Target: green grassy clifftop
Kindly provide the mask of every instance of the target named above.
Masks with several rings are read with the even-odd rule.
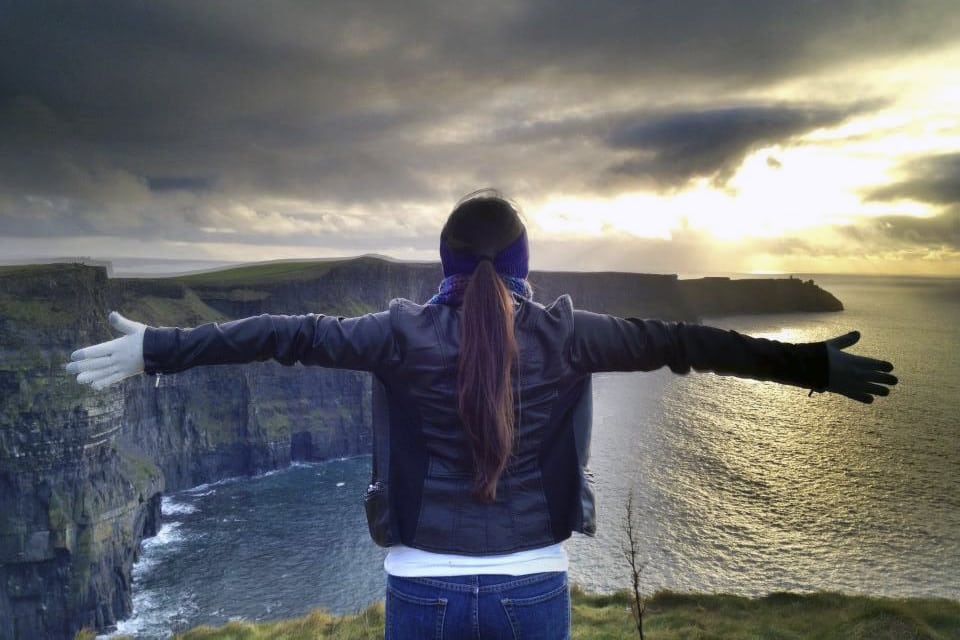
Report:
[[[779,593],[760,598],[748,598],[724,595],[682,594],[660,592],[648,601],[643,623],[647,640],[753,640],[758,639],[787,640],[951,640],[960,637],[960,603],[946,600],[869,598],[832,593],[798,594]],[[320,610],[298,619],[260,623],[233,622],[218,628],[200,627],[175,636],[177,640],[316,640],[327,638],[342,640],[372,640],[383,638],[384,612],[381,602],[350,616],[332,616]],[[574,588],[572,594],[572,639],[577,640],[628,640],[638,637],[629,608],[630,598],[624,593],[605,596],[587,594]],[[90,633],[78,640],[93,640]]]

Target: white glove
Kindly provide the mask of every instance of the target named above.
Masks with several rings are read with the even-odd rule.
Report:
[[[109,314],[109,323],[116,330],[124,334],[122,337],[74,351],[71,355],[71,362],[64,367],[70,374],[77,374],[77,381],[91,385],[94,389],[99,390],[124,379],[143,372],[144,368],[143,351],[143,344],[146,325],[127,319],[115,311]]]

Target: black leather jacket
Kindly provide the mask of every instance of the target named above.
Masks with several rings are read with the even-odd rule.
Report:
[[[429,551],[475,555],[500,554],[545,546],[568,538],[572,532],[595,533],[594,499],[588,469],[591,420],[591,373],[606,371],[647,371],[666,366],[678,374],[696,370],[768,380],[822,390],[827,386],[827,357],[824,343],[786,344],[699,325],[621,318],[575,310],[569,297],[563,296],[548,306],[517,299],[515,321],[520,363],[515,377],[516,439],[512,458],[498,485],[496,502],[487,505],[472,497],[472,464],[467,442],[456,411],[456,368],[460,331],[460,308],[443,305],[421,305],[405,300],[393,300],[388,311],[352,318],[321,316],[262,316],[190,329],[148,328],[144,338],[145,371],[168,373],[199,365],[267,360],[370,371],[376,376],[374,416],[377,457],[368,513],[373,538],[382,545],[398,542]]]

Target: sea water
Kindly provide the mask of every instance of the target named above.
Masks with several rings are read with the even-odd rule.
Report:
[[[830,590],[874,595],[960,597],[960,280],[943,279],[817,276],[816,281],[844,301],[845,312],[709,318],[706,323],[788,342],[823,340],[858,328],[864,337],[851,351],[892,359],[901,382],[890,397],[867,406],[828,394],[809,396],[799,388],[705,374],[607,374],[595,376],[592,468],[596,475],[600,530],[595,538],[576,536],[568,542],[571,580],[593,591],[611,591],[628,586],[622,551],[624,504],[632,491],[642,545],[643,587],[755,595],[776,591]],[[201,624],[221,624],[232,619],[267,620],[299,616],[318,606],[339,613],[355,611],[382,597],[384,552],[368,540],[361,499],[370,474],[369,456],[293,467],[254,478],[232,479],[165,497],[161,533],[147,541],[134,571],[134,614],[117,631],[141,637],[160,637]]]

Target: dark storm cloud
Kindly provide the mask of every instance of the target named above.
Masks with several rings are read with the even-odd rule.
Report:
[[[639,171],[665,189],[695,175],[722,176],[758,144],[784,141],[816,125],[837,122],[850,112],[841,96],[810,96],[812,106],[775,105],[744,98],[778,80],[799,77],[842,64],[936,48],[960,30],[960,16],[952,0],[917,2],[903,0],[646,2],[516,0],[493,2],[188,2],[112,0],[93,3],[0,0],[0,227],[10,236],[104,234],[191,240],[260,238],[263,243],[327,230],[355,243],[380,232],[378,224],[356,229],[356,220],[339,210],[355,205],[387,213],[392,202],[447,203],[458,193],[491,182],[532,197],[560,184],[569,192],[587,192],[615,177],[634,179]],[[319,203],[312,211],[270,208],[270,198]],[[523,130],[521,138],[504,140],[503,132]]]
[[[938,205],[960,205],[960,152],[910,160],[900,167],[903,178],[891,184],[867,192],[867,198],[880,201],[891,201],[907,199]]]
[[[196,192],[209,190],[212,185],[212,181],[209,177],[189,176],[156,176],[147,178],[147,183],[150,190],[154,192],[175,191],[192,191]]]
[[[614,173],[637,178],[658,185],[677,186],[697,177],[708,177],[721,184],[732,175],[749,152],[766,145],[788,143],[792,138],[824,126],[834,125],[861,111],[863,107],[836,108],[775,106],[744,106],[669,114],[664,116],[625,122],[615,127],[606,141],[612,148],[637,151],[635,156],[613,167]]]
[[[838,0],[708,0],[697,2],[666,0],[621,1],[529,0],[488,4],[502,8],[489,13],[499,18],[494,31],[446,31],[454,60],[461,62],[457,52],[463,52],[473,74],[511,66],[564,75],[586,87],[630,83],[663,94],[683,94],[688,80],[702,88],[735,85],[749,87],[796,74],[805,74],[839,62],[920,50],[954,39],[959,20],[951,0]],[[483,25],[483,16],[468,12],[468,17],[457,21],[461,27],[475,27],[478,20]]]
[[[947,247],[960,251],[960,153],[951,153],[919,158],[914,158],[902,163],[899,169],[900,178],[890,184],[872,189],[865,194],[868,199],[875,201],[887,201],[912,200],[929,204],[939,209],[936,215],[922,218],[911,216],[882,216],[865,222],[862,229],[850,229],[851,233],[869,234],[887,241],[895,241],[913,245],[933,247]]]
[[[960,250],[960,204],[931,217],[921,218],[910,216],[885,216],[864,222],[860,228],[851,228],[847,232],[855,235],[858,240],[868,240],[874,243],[909,245],[933,249],[940,248],[947,248],[955,251]]]
[[[495,132],[496,144],[517,153],[524,147],[548,148],[552,146],[561,157],[568,157],[571,153],[596,154],[601,160],[588,175],[578,166],[565,178],[574,182],[581,179],[585,188],[603,191],[639,187],[658,190],[668,190],[681,187],[694,178],[707,178],[720,185],[730,178],[749,153],[764,146],[779,145],[788,146],[799,137],[819,128],[837,125],[851,117],[878,108],[876,103],[853,104],[841,107],[825,105],[756,104],[689,110],[676,109],[670,111],[643,109],[628,113],[616,112],[544,122],[523,122],[504,126]],[[769,158],[768,164],[776,165],[777,159]]]

